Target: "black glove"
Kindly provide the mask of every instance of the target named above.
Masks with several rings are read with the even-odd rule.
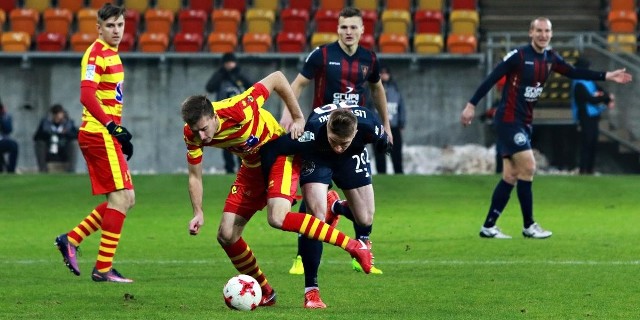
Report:
[[[113,136],[122,144],[126,143],[124,142],[129,142],[132,138],[131,134],[125,127],[115,124],[115,122],[111,121],[106,126],[107,129],[109,133]]]
[[[385,153],[386,155],[390,155],[394,144],[390,143],[387,139],[380,139],[375,143],[374,148],[375,152],[378,153]]]
[[[127,142],[121,142],[122,150],[123,154],[127,155],[127,161],[132,157],[134,148],[133,147],[132,143],[129,141],[125,141]]]

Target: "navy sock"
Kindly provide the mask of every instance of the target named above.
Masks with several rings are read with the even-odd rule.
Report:
[[[369,237],[372,231],[372,225],[366,226],[361,226],[357,224],[354,222],[353,224],[355,233],[355,237],[356,239],[365,241],[369,240]]]
[[[301,251],[302,261],[304,267],[305,287],[318,287],[318,271],[322,253],[323,249],[323,243],[319,241],[306,238],[307,237],[299,237],[299,250]]]
[[[343,216],[352,221],[355,221],[353,214],[351,210],[348,205],[348,201],[339,201],[333,205],[333,212],[336,214]]]
[[[488,228],[495,226],[497,220],[506,206],[509,200],[511,192],[514,186],[501,179],[499,183],[495,187],[492,197],[492,201],[486,218],[483,227]]]
[[[533,204],[532,185],[532,181],[517,180],[517,193],[521,208],[523,219],[523,224],[526,229],[534,223],[533,214]]]

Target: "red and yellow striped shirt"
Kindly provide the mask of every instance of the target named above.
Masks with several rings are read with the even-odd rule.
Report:
[[[124,70],[116,47],[112,47],[101,39],[97,39],[85,52],[82,59],[81,68],[81,87],[87,86],[96,88],[96,96],[104,113],[117,124],[121,123],[123,103],[123,92]],[[92,132],[106,132],[106,128],[88,111],[86,107],[83,107],[82,122],[81,130]]]
[[[280,125],[270,112],[262,108],[270,93],[261,83],[256,83],[244,92],[240,94],[224,100],[212,102],[212,106],[220,121],[220,127],[210,142],[205,144],[201,141],[200,137],[192,132],[188,125],[184,124],[184,140],[187,146],[187,161],[192,164],[199,164],[202,160],[202,147],[207,146],[216,147],[228,150],[243,159],[243,164],[249,167],[256,167],[260,165],[260,156],[258,151],[262,145],[286,133],[285,129]]]

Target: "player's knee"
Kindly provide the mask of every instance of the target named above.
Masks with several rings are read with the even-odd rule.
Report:
[[[278,229],[282,229],[283,222],[284,220],[284,216],[280,214],[269,214],[268,217],[268,222],[271,227]]]
[[[225,233],[221,231],[219,231],[217,235],[217,240],[219,244],[223,247],[229,246],[233,244],[234,243],[233,238],[231,233]]]

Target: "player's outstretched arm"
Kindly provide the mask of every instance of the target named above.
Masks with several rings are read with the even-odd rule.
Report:
[[[189,223],[189,233],[192,235],[198,235],[200,228],[204,223],[204,215],[202,207],[203,188],[202,183],[202,163],[196,164],[188,164],[189,180],[189,193],[193,210],[193,217]]]
[[[291,84],[291,87],[295,97],[299,98],[303,90],[307,87],[311,80],[306,78],[299,73]],[[288,131],[290,131],[290,128],[293,123],[293,119],[290,112],[284,103],[283,110],[281,115],[280,124]],[[303,115],[304,118],[304,112]]]
[[[612,71],[610,71],[606,72],[605,76],[605,80],[624,84],[628,83],[632,81],[632,75],[629,73],[627,73],[625,68],[621,68],[623,69],[619,69]]]
[[[289,129],[292,138],[297,139],[302,133],[304,129],[304,118],[296,97],[288,81],[282,72],[276,71],[264,78],[260,81],[270,92],[275,91],[283,101],[292,118],[292,123]]]

